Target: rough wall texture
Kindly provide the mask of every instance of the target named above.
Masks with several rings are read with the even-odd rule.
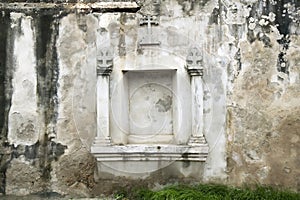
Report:
[[[195,43],[203,48],[205,52],[206,75],[204,77],[206,86],[205,95],[205,135],[211,150],[203,171],[203,180],[238,185],[246,183],[257,183],[291,188],[300,191],[300,158],[299,154],[300,148],[300,76],[300,8],[299,1],[244,0],[204,1],[162,0],[159,6],[161,18],[161,36],[168,45],[162,47],[174,52],[178,56],[184,57],[189,47]],[[101,14],[97,13],[75,14],[76,9],[65,12],[58,8],[29,10],[16,6],[15,10],[0,5],[0,128],[0,193],[22,195],[43,192],[53,192],[78,196],[89,196],[103,184],[94,182],[95,159],[90,153],[90,148],[96,133],[95,97],[96,83],[96,45],[106,45],[107,40],[113,46],[117,56],[122,58],[130,52],[135,52],[138,39],[143,33],[138,30],[138,13],[123,13]],[[138,1],[142,8],[148,1]],[[42,1],[59,3],[64,1]],[[112,185],[118,185],[114,180]]]
[[[227,121],[227,154],[228,182],[241,184],[247,182],[294,188],[299,191],[299,158],[299,93],[299,6],[297,2],[275,1],[256,2],[251,9],[246,22],[248,31],[244,33],[247,37],[240,36],[235,40],[239,49],[238,56],[239,67],[231,81],[232,87],[228,96]]]

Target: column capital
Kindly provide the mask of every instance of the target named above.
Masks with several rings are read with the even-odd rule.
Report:
[[[109,76],[112,71],[113,67],[113,54],[111,49],[109,48],[102,48],[97,50],[97,76]]]
[[[187,68],[187,72],[188,72],[190,76],[203,76],[203,56],[201,51],[196,47],[193,47],[189,49],[188,54],[186,60]]]

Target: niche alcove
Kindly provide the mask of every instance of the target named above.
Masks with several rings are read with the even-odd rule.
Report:
[[[98,162],[98,171],[107,172],[114,174],[119,173],[126,176],[126,173],[143,173],[156,170],[175,161],[205,161],[208,154],[208,146],[203,135],[203,124],[200,119],[203,118],[203,105],[199,99],[203,98],[203,91],[201,79],[193,79],[193,75],[198,71],[194,69],[190,71],[186,69],[187,61],[168,53],[159,50],[149,49],[142,55],[129,55],[123,58],[108,59],[111,53],[109,49],[103,49],[98,57],[97,76],[98,80],[97,85],[97,135],[91,150]]]
[[[129,70],[123,71],[127,87],[129,87],[124,89],[129,92],[127,93],[128,105],[123,105],[128,107],[129,112],[128,115],[128,119],[129,129],[127,139],[127,144],[174,144],[174,140],[173,123],[176,118],[173,114],[177,113],[173,104],[174,95],[173,92],[173,86],[176,82],[173,83],[173,78],[176,74],[176,70],[165,70]]]

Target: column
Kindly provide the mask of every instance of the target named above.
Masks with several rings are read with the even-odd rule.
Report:
[[[113,56],[110,50],[106,48],[98,51],[97,62],[97,103],[96,101],[97,107],[97,135],[94,142],[95,145],[106,146],[111,145],[111,139],[109,129],[109,110],[110,104],[109,95],[109,91],[110,73],[112,72],[113,62]]]
[[[203,74],[202,55],[198,48],[194,48],[196,47],[190,49],[186,60],[187,62],[187,71],[189,74],[191,78],[191,90],[192,96],[191,94],[192,99],[191,103],[192,109],[192,132],[191,137],[188,143],[189,145],[193,146],[203,144],[207,143],[206,142],[203,133],[204,128],[203,107],[203,85],[202,78]]]

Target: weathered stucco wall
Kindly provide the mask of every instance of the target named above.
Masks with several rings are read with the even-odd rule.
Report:
[[[171,54],[179,60],[185,60],[189,48],[194,45],[201,47],[204,53],[204,133],[210,148],[209,155],[200,172],[195,173],[202,176],[197,181],[226,183],[236,185],[261,183],[300,190],[300,155],[300,106],[300,24],[300,6],[298,1],[267,1],[258,0],[196,1],[162,0],[159,5],[160,24],[153,29],[154,37],[162,43],[157,50],[165,54]],[[8,194],[23,195],[40,192],[53,192],[78,196],[88,196],[127,185],[126,181],[117,179],[103,182],[95,182],[96,161],[90,152],[90,148],[96,135],[96,52],[99,47],[112,46],[117,63],[134,63],[133,57],[145,56],[138,46],[138,41],[146,34],[146,28],[138,25],[140,13],[132,10],[105,10],[113,13],[82,12],[84,9],[64,7],[41,9],[36,5],[35,9],[0,4],[0,126],[1,130],[0,163],[0,194]],[[153,183],[167,183],[173,181],[164,170],[146,176],[148,182],[145,186],[154,187]],[[172,65],[172,61],[163,60],[163,65]],[[139,6],[148,5],[143,1],[139,1]],[[112,74],[112,80],[117,80],[117,75]],[[176,180],[185,181],[184,175]],[[114,84],[119,84],[112,81],[112,92]]]
[[[248,41],[240,41],[241,57],[242,64],[238,75],[233,80],[233,88],[231,92],[230,99],[231,104],[228,108],[227,118],[228,132],[228,165],[229,177],[238,183],[249,182],[255,182],[266,184],[277,185],[283,187],[294,187],[299,190],[299,153],[299,64],[299,37],[295,34],[280,35],[280,32],[271,25],[270,28],[274,30],[265,34],[268,42],[267,46],[263,41],[256,40],[251,43]],[[284,62],[286,66],[284,70],[278,69],[278,65],[281,65],[279,56],[284,52]],[[280,44],[282,36],[286,38],[284,44]]]
[[[299,156],[299,90],[299,6],[299,2],[294,1],[256,2],[250,10],[249,16],[246,21],[247,25],[247,30],[235,39],[239,53],[237,58],[238,66],[231,76],[230,84],[231,88],[228,96],[227,119],[227,161],[228,181],[236,184],[249,183],[255,183],[294,188],[299,191]]]

